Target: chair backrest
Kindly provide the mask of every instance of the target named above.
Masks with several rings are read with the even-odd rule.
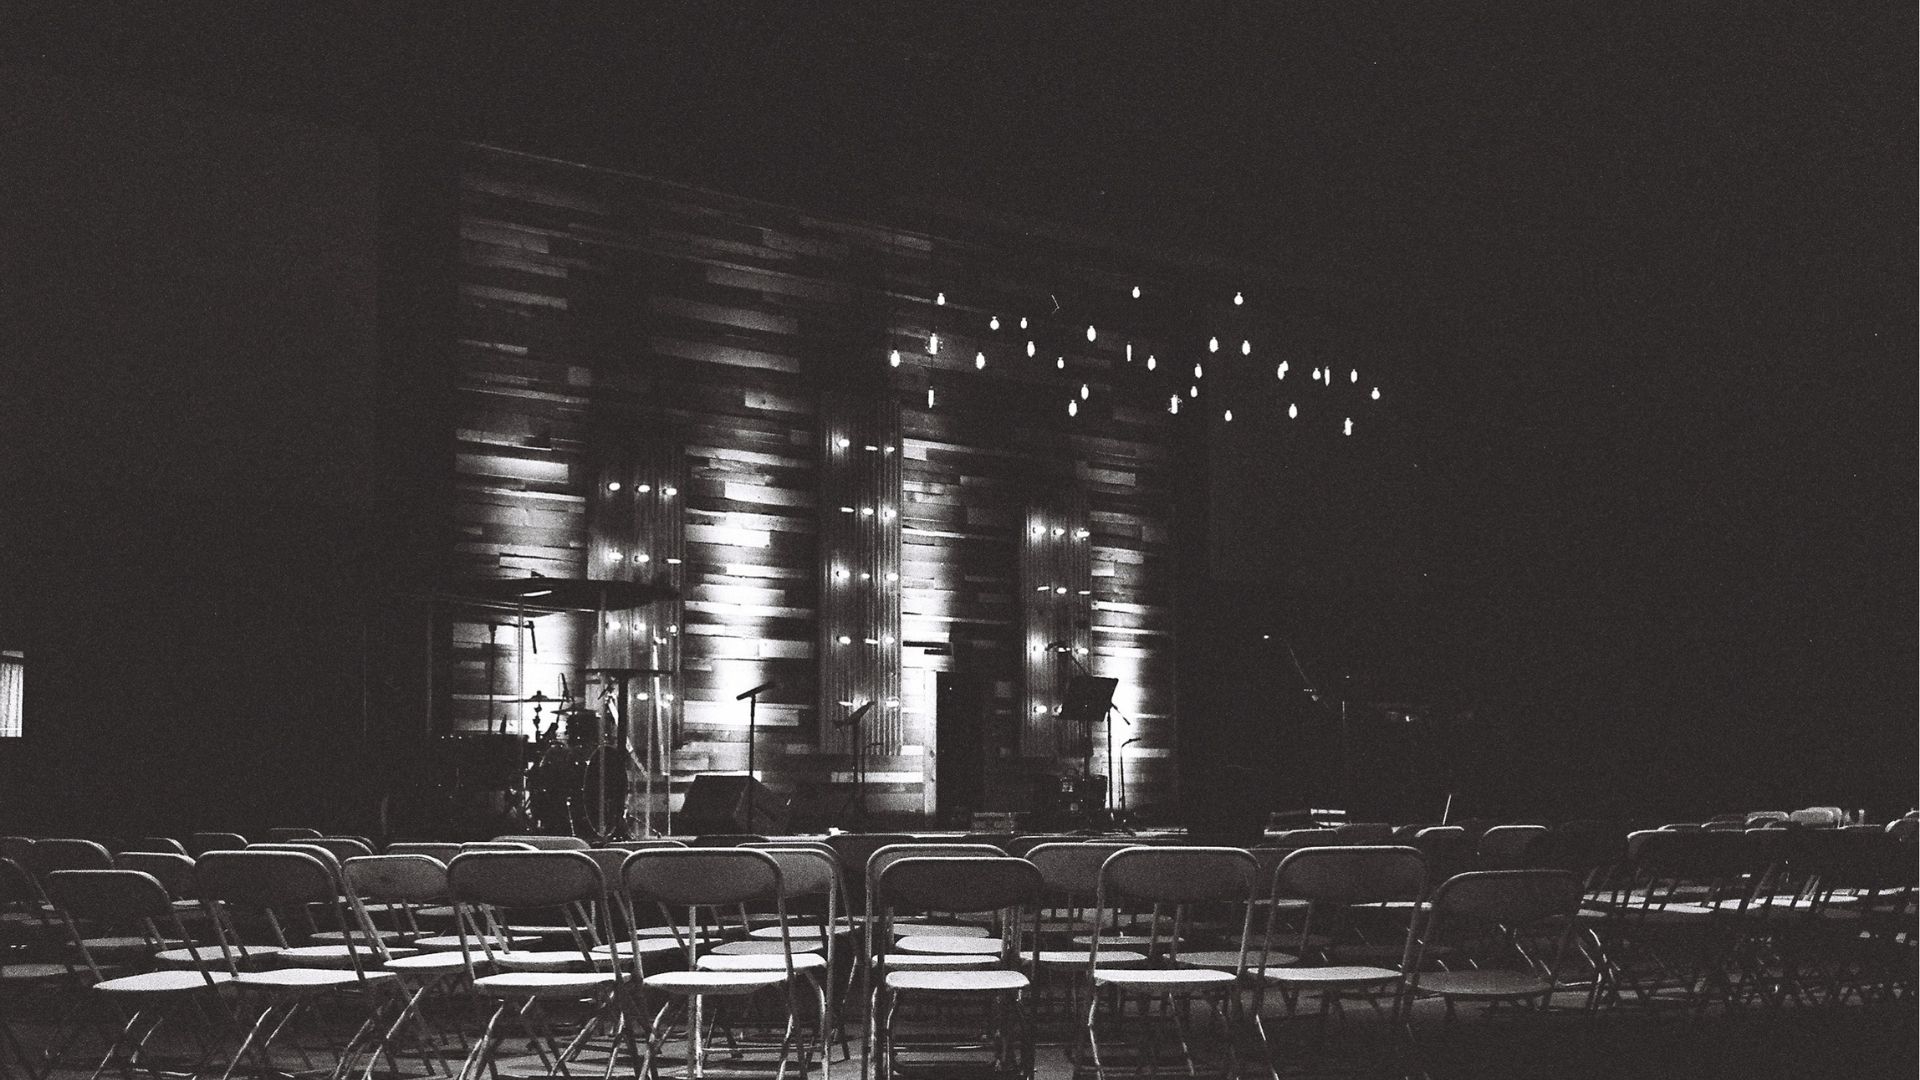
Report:
[[[1488,870],[1544,868],[1549,852],[1550,832],[1545,826],[1516,824],[1494,826],[1481,835],[1477,855],[1479,868]]]
[[[1332,845],[1341,842],[1336,839],[1336,830],[1331,828],[1302,828],[1283,831],[1262,841],[1260,847],[1284,850],[1296,850],[1303,847]]]
[[[32,838],[21,836],[0,836],[0,858],[12,859],[24,866],[30,859],[29,853],[35,842]]]
[[[294,842],[309,844],[326,849],[342,862],[350,858],[375,854],[375,847],[364,838],[344,836],[326,836]]]
[[[169,853],[183,856],[187,855],[187,849],[180,841],[166,837],[137,837],[121,845],[115,854],[122,854],[130,852],[141,853]]]
[[[770,851],[746,847],[658,849],[631,852],[622,866],[621,884],[624,894],[635,900],[662,904],[672,908],[715,907],[783,900],[784,889],[781,864]]]
[[[735,847],[769,842],[771,838],[761,834],[739,833],[703,833],[693,837],[690,847]]]
[[[874,852],[891,845],[914,843],[916,838],[911,835],[900,833],[842,833],[828,836],[824,842],[839,855],[843,867],[852,875],[864,875],[870,858]]]
[[[1422,972],[1429,968],[1428,957],[1443,948],[1453,948],[1449,969],[1517,966],[1545,980],[1537,994],[1544,1000],[1558,981],[1561,962],[1578,921],[1585,887],[1580,876],[1568,871],[1544,869],[1463,872],[1443,881],[1433,891],[1424,924],[1416,927],[1419,948],[1406,970],[1409,989],[1417,990]]]
[[[1131,846],[1110,854],[1103,864],[1098,878],[1097,903],[1102,908],[1127,900],[1153,904],[1182,904],[1215,902],[1250,903],[1254,898],[1257,865],[1250,853],[1237,847]]]
[[[1434,917],[1470,918],[1509,927],[1534,923],[1557,917],[1570,918],[1580,910],[1583,892],[1579,877],[1566,871],[1535,869],[1473,871],[1449,877],[1435,889],[1429,901]]]
[[[186,842],[187,853],[196,859],[207,852],[217,850],[239,850],[248,847],[248,841],[243,835],[229,832],[197,832],[190,834]]]
[[[104,846],[94,841],[74,838],[50,838],[36,841],[29,853],[28,869],[43,880],[49,873],[60,870],[103,870],[113,868],[113,857]]]
[[[1436,881],[1469,868],[1474,856],[1474,840],[1464,827],[1450,825],[1425,827],[1418,830],[1412,838],[1400,843],[1419,849],[1428,864],[1428,881]]]
[[[532,851],[538,850],[533,845],[520,841],[471,841],[460,844],[462,853],[475,852]]]
[[[1034,846],[1025,855],[1040,871],[1044,885],[1049,892],[1091,902],[1096,895],[1101,867],[1116,852],[1135,845],[1105,842],[1051,842]]]
[[[877,905],[886,909],[974,914],[1037,906],[1044,885],[1041,873],[1031,861],[1003,856],[909,856],[885,862],[871,884]]]
[[[605,848],[622,850],[628,852],[664,848],[685,848],[690,846],[683,841],[669,838],[655,838],[649,839],[607,842]]]
[[[333,848],[314,841],[301,842],[273,843],[257,843],[248,845],[247,851],[289,852],[309,855],[330,868],[337,880],[342,860]]]
[[[356,898],[378,902],[410,904],[437,904],[449,899],[448,867],[426,854],[390,854],[351,857],[342,864],[342,877],[348,893]]]
[[[1312,902],[1345,905],[1414,900],[1420,898],[1426,882],[1426,862],[1418,848],[1393,845],[1362,845],[1305,848],[1294,851],[1277,866],[1272,883],[1272,895],[1276,898],[1308,900]]]
[[[449,892],[456,901],[502,908],[552,907],[597,901],[606,893],[598,862],[581,851],[469,850],[456,857],[447,867]]]
[[[1027,834],[1017,835],[1003,845],[1008,854],[1018,857],[1025,857],[1035,848],[1043,844],[1082,842],[1086,837],[1068,833],[1051,833],[1049,834]],[[911,842],[909,839],[897,842]]]
[[[274,843],[288,843],[321,838],[324,834],[316,829],[305,827],[276,827],[265,830],[263,837],[264,841]]]
[[[202,855],[195,863],[196,886],[202,898],[249,911],[263,911],[299,904],[335,903],[342,895],[336,864],[328,863],[324,849],[302,850],[290,846],[285,848],[251,848],[239,851],[215,850]]]
[[[869,883],[890,861],[910,857],[1009,857],[1004,851],[992,845],[927,842],[909,842],[888,845],[873,852],[867,859],[864,874]]]
[[[449,862],[463,850],[459,843],[447,842],[422,842],[410,841],[392,843],[387,846],[384,853],[390,855],[422,855],[436,860],[444,865]]]
[[[103,922],[117,925],[129,925],[145,920],[170,920],[174,914],[172,899],[165,887],[151,875],[133,870],[104,869],[100,870],[59,870],[48,873],[45,888],[49,903],[74,920]]]
[[[176,899],[194,898],[194,860],[182,854],[142,851],[125,851],[116,856],[117,869],[141,872],[150,875],[160,883],[170,896]]]
[[[32,921],[42,920],[44,894],[38,883],[26,869],[13,859],[0,856],[0,908],[31,916]]]
[[[495,842],[516,842],[526,844],[538,850],[561,850],[584,851],[592,846],[587,840],[571,836],[522,834],[496,836],[491,839]]]
[[[842,892],[843,876],[837,855],[824,844],[800,841],[775,841],[764,844],[743,845],[752,849],[767,851],[781,867],[786,893],[791,898],[811,896],[831,896],[837,900]]]

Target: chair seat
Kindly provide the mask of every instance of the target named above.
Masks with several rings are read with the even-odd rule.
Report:
[[[1184,967],[1196,967],[1231,971],[1241,962],[1239,950],[1224,949],[1220,950],[1201,950],[1182,952],[1171,962]],[[1299,958],[1289,953],[1269,953],[1265,965],[1270,968],[1297,964]],[[1261,955],[1258,949],[1249,949],[1245,955],[1245,963],[1248,971],[1257,971],[1261,964]]]
[[[159,970],[105,980],[94,985],[93,989],[100,992],[131,995],[180,993],[198,990],[209,990],[234,981],[234,976],[224,972],[202,972],[195,970]]]
[[[912,953],[958,955],[999,955],[1004,945],[999,939],[986,937],[916,934],[899,938],[896,944],[898,950]]]
[[[607,973],[592,972],[514,971],[478,977],[473,982],[474,991],[485,995],[516,998],[577,997],[593,993],[614,983],[614,975]]]
[[[742,940],[714,946],[707,955],[739,956],[756,955],[779,955],[787,949],[780,941]],[[816,940],[812,942],[793,942],[793,948],[796,953],[814,954],[824,949],[824,944]]]
[[[784,972],[786,968],[784,956],[779,953],[721,954],[716,952],[700,957],[696,963],[697,970],[719,972]],[[817,953],[798,953],[792,957],[792,967],[796,972],[824,969],[826,965],[825,957]]]
[[[160,965],[193,968],[203,964],[225,964],[225,956],[218,945],[204,945],[198,947],[199,959],[195,959],[193,951],[187,948],[166,949],[154,954],[153,960]],[[278,946],[250,945],[231,947],[234,962],[239,965],[258,964],[268,961],[284,950]]]
[[[687,927],[678,928],[667,926],[656,926],[654,927],[641,927],[634,930],[634,936],[642,940],[657,939],[666,939],[671,940],[684,937],[690,932]],[[716,927],[700,927],[691,931],[694,936],[703,939],[727,936],[727,931]]]
[[[1417,989],[1423,994],[1459,998],[1488,999],[1523,998],[1546,994],[1552,987],[1550,980],[1532,973],[1494,970],[1467,970],[1450,972],[1437,972],[1421,975]]]
[[[11,964],[0,967],[0,982],[25,982],[70,977],[75,973],[63,964],[39,962]]]
[[[912,969],[917,970],[957,970],[995,967],[999,962],[999,956],[970,954],[932,954],[892,953],[876,959],[876,963],[890,970]]]
[[[989,932],[985,927],[968,925],[896,922],[893,926],[893,932],[896,939],[918,935],[956,937],[989,937]]]
[[[1037,955],[1038,964],[1045,966],[1074,967],[1095,967],[1090,950],[1083,948],[1068,950],[1041,950]],[[1102,950],[1098,963],[1102,966],[1146,963],[1147,957],[1144,953],[1126,950]]]
[[[804,940],[821,941],[826,937],[825,927],[805,925],[794,925],[789,928],[788,939],[796,944]],[[780,928],[776,925],[753,928],[748,936],[752,939],[778,941],[781,936]],[[834,928],[833,933],[835,937],[843,937],[854,933],[853,927],[843,924]]]
[[[727,996],[747,995],[768,987],[779,985],[787,980],[783,970],[778,972],[734,971],[684,971],[660,973],[646,978],[643,983],[647,988],[680,995]]]
[[[1130,948],[1145,948],[1155,944],[1166,945],[1172,941],[1169,937],[1163,936],[1157,939],[1149,935],[1111,933],[1100,935],[1099,941],[1103,947]],[[1074,944],[1091,946],[1095,936],[1089,933],[1077,935],[1071,939]]]
[[[346,931],[328,930],[310,934],[309,938],[312,942],[330,944],[347,942],[348,936]],[[400,931],[383,930],[378,933],[381,941],[390,945],[404,943],[410,935]],[[354,942],[364,941],[369,937],[365,933],[356,931],[351,935]]]
[[[1232,972],[1201,968],[1111,968],[1096,967],[1091,974],[1096,985],[1153,992],[1213,989],[1231,985],[1236,981]]]
[[[364,946],[320,945],[284,949],[274,956],[275,963],[291,967],[334,968],[352,970],[357,960],[363,965],[383,962],[378,953]],[[389,956],[414,955],[414,949],[389,950]]]
[[[495,966],[506,971],[533,972],[552,972],[569,971],[589,967],[589,961],[576,950],[539,951],[519,950],[494,951],[491,958]]]
[[[89,953],[96,955],[112,953],[135,953],[156,951],[153,942],[142,936],[104,936],[84,939],[84,946]]]
[[[630,941],[621,941],[606,945],[593,946],[590,951],[597,956],[616,955],[622,958],[630,958],[637,952],[641,955],[652,955],[680,951],[684,946],[670,938],[641,938],[637,943]]]
[[[537,944],[540,938],[529,935],[513,934],[506,936],[490,936],[484,939],[471,935],[466,938],[466,947],[477,951],[484,947],[516,949],[529,945]],[[459,935],[435,935],[416,939],[410,943],[412,948],[430,951],[459,951],[462,947],[462,941]]]
[[[1294,985],[1330,989],[1367,987],[1399,981],[1402,973],[1393,969],[1364,965],[1327,965],[1323,966],[1270,967],[1264,974],[1268,981]]]
[[[415,953],[402,956],[395,956],[382,966],[384,970],[405,974],[433,975],[464,971],[466,967],[466,959],[458,952],[439,951]],[[484,958],[476,957],[476,963],[484,963]]]
[[[301,967],[272,969],[255,972],[243,972],[233,978],[235,985],[285,991],[301,991],[320,992],[355,985],[363,979],[370,982],[392,978],[391,972],[369,971],[362,976],[350,970]]]
[[[1025,989],[1030,985],[1027,976],[1021,972],[997,968],[978,970],[918,971],[890,970],[885,977],[885,983],[891,990],[926,991],[953,993],[980,993],[1016,991]]]

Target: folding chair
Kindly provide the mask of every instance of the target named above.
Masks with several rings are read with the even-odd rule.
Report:
[[[709,1021],[706,1008],[709,998],[744,1002],[765,990],[781,989],[785,1007],[785,1021],[778,1048],[778,1068],[782,1076],[797,1040],[802,1076],[807,1069],[808,1049],[805,1039],[798,1039],[795,954],[786,919],[787,889],[780,862],[768,851],[742,847],[698,847],[683,849],[656,849],[631,852],[623,867],[621,891],[630,903],[649,903],[686,912],[688,928],[702,925],[701,909],[724,910],[748,904],[772,904],[779,930],[777,964],[764,964],[760,970],[719,970],[701,965],[701,936],[689,933],[685,940],[687,970],[644,975],[636,965],[635,974],[644,988],[667,998],[648,1024],[647,1066],[651,1068],[673,1028],[668,1019],[678,1010],[685,1015],[688,1075],[698,1075],[705,1067]]]
[[[1428,913],[1417,933],[1418,945],[1405,977],[1409,997],[1439,997],[1445,1001],[1450,1021],[1459,1002],[1505,1003],[1544,1008],[1559,988],[1559,972],[1582,900],[1581,880],[1569,872],[1554,870],[1468,871],[1445,880],[1433,892]],[[1441,942],[1447,942],[1455,958],[1452,970],[1428,971],[1426,962]]]
[[[569,1076],[568,1064],[594,1030],[613,1020],[616,1033],[626,1033],[618,965],[592,953],[600,938],[594,913],[603,909],[606,887],[598,863],[580,851],[470,851],[457,856],[447,868],[448,890],[455,907],[460,948],[473,992],[497,1003],[457,1076],[462,1080],[477,1075],[482,1066],[493,1068],[500,1019],[510,1011],[546,1066]],[[561,911],[574,947],[543,952],[512,949],[514,919],[533,911]],[[545,1006],[560,1001],[588,1001],[591,1013],[563,1048],[553,1035]]]
[[[284,955],[288,946],[281,913],[297,911],[306,917],[310,906],[329,910],[336,925],[349,925],[343,899],[344,888],[337,869],[314,852],[291,850],[211,850],[195,863],[196,886],[216,935],[215,948],[200,950],[213,970],[226,972],[243,998],[256,998],[258,1010],[239,1046],[231,1053],[224,1080],[250,1052],[265,1071],[273,1071],[272,1046],[300,1012],[321,1001],[360,1002],[366,1017],[343,1046],[329,1048],[338,1062],[374,1030],[381,1003],[377,995],[392,988],[392,974],[369,968],[368,961],[379,952],[356,948],[345,948],[343,967],[285,966],[261,970],[242,970],[237,942],[229,933],[247,918],[265,919]],[[304,1049],[301,1058],[311,1066]]]
[[[1022,914],[1034,912],[1025,938],[1030,944],[1019,965],[1032,970],[1038,953],[1038,915],[1044,884],[1037,866],[1028,861],[1003,855],[930,856],[910,855],[881,859],[889,848],[875,854],[869,870],[870,909],[868,946],[887,940],[898,913],[935,911],[987,917],[1000,953],[1020,951]],[[900,1049],[894,1028],[901,1004],[912,999],[984,1000],[1001,1021],[981,1040],[914,1043],[909,1052],[989,1051],[993,1069],[1031,1076],[1034,1060],[1033,1029],[1026,998],[1031,979],[1024,971],[998,966],[965,966],[940,970],[880,968],[869,1018],[868,1051],[862,1062],[863,1076],[871,1059],[880,1078],[894,1077]]]
[[[524,834],[493,836],[493,842],[514,842],[526,844],[538,850],[561,850],[584,851],[592,847],[586,840],[571,836]]]
[[[1486,870],[1525,869],[1544,869],[1549,854],[1550,832],[1545,826],[1516,824],[1493,826],[1480,837],[1475,855],[1476,868]],[[1437,881],[1452,874],[1443,875],[1430,863],[1431,877]]]
[[[106,1052],[90,1075],[92,1080],[113,1063],[124,1072],[134,1068],[156,1069],[142,1060],[142,1052],[173,1010],[197,1020],[196,1036],[202,1053],[191,1071],[196,1072],[213,1056],[205,1036],[209,1024],[203,1008],[210,998],[230,1023],[225,1004],[217,1001],[220,989],[233,981],[233,975],[199,964],[190,969],[163,969],[133,973],[116,973],[109,958],[97,957],[82,924],[116,930],[128,936],[143,937],[157,944],[169,933],[194,948],[168,892],[155,878],[138,870],[58,870],[48,874],[47,895],[68,932],[91,996],[111,1002],[125,1019],[108,1040]]]
[[[1096,927],[1088,943],[1090,966],[1085,1030],[1087,1054],[1098,1077],[1107,1075],[1100,1040],[1100,1008],[1103,990],[1111,1001],[1109,1021],[1121,1024],[1130,998],[1141,1006],[1141,1019],[1152,1032],[1148,1006],[1158,1001],[1164,1005],[1163,1018],[1171,1023],[1189,1074],[1196,1068],[1186,1022],[1194,1001],[1206,1002],[1226,1037],[1228,1076],[1238,1072],[1238,1039],[1233,1029],[1241,1005],[1239,995],[1249,969],[1248,949],[1258,886],[1258,866],[1250,852],[1234,847],[1128,847],[1109,856],[1100,870],[1096,900]],[[1167,945],[1166,966],[1103,963],[1100,959],[1108,939],[1108,912],[1126,903],[1152,905],[1156,912],[1170,907],[1175,928],[1184,925],[1195,905],[1213,905],[1238,914],[1237,950],[1230,967],[1181,965],[1178,930]],[[1151,1038],[1141,1048],[1141,1060],[1147,1072],[1158,1069],[1157,1045]]]

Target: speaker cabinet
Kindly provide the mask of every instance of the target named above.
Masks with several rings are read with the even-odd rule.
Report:
[[[743,833],[774,834],[789,831],[790,801],[756,779],[743,775],[700,775],[695,778],[677,815],[676,830],[694,833]]]

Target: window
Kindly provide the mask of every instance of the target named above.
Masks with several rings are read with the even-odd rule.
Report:
[[[17,651],[0,651],[0,737],[19,738],[23,733],[23,714],[24,654]]]

